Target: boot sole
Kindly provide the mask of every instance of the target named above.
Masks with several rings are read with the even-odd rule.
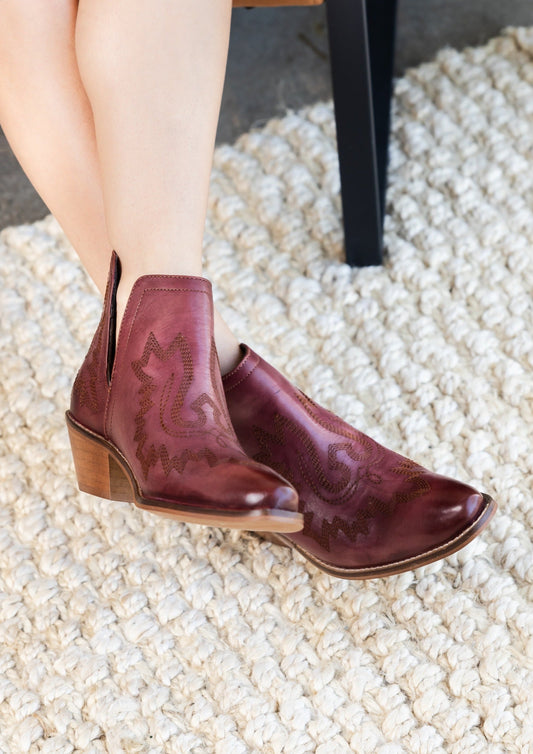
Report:
[[[178,521],[254,531],[261,530],[268,532],[296,532],[302,530],[304,521],[302,513],[275,509],[257,509],[246,512],[238,511],[226,511],[204,508],[182,501],[163,502],[149,499],[142,496],[139,485],[126,459],[115,446],[100,436],[77,422],[68,410],[66,420],[79,490],[105,499],[133,503],[139,508]]]
[[[281,546],[295,549],[318,568],[330,575],[347,579],[366,579],[384,577],[394,575],[420,567],[444,558],[458,551],[478,536],[488,525],[497,510],[497,503],[488,495],[481,492],[486,505],[476,519],[458,536],[438,547],[417,556],[387,564],[370,567],[358,567],[352,568],[336,566],[326,562],[306,551],[303,547],[280,534],[265,531],[256,533],[265,539]]]

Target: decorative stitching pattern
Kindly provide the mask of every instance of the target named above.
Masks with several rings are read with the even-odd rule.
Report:
[[[131,335],[134,329],[138,314],[147,293],[152,292],[189,292],[200,293],[209,296],[206,290],[191,288],[181,288],[157,287],[147,288],[142,291],[128,326],[127,323],[134,305],[136,287],[140,286],[142,282],[147,276],[141,276],[134,284],[127,303],[119,332],[118,338],[122,345],[121,350],[127,352],[130,341]],[[104,426],[108,428],[108,434],[112,437],[116,403],[116,399],[110,390],[105,413],[105,422]],[[119,360],[116,354],[111,375],[111,384],[112,384]],[[173,277],[171,276],[159,275],[158,277]],[[187,275],[182,277],[187,279]],[[125,328],[128,327],[127,334]]]
[[[326,551],[330,550],[332,540],[341,532],[354,544],[358,537],[369,533],[369,523],[377,515],[391,515],[399,504],[403,504],[430,491],[430,485],[422,475],[427,469],[406,458],[401,460],[398,465],[388,469],[391,473],[406,477],[407,487],[403,484],[385,501],[378,495],[366,495],[364,505],[357,501],[357,493],[361,483],[375,486],[378,493],[383,480],[379,470],[382,466],[385,449],[365,434],[357,431],[332,414],[331,422],[310,412],[315,405],[323,414],[325,410],[309,398],[296,389],[295,391],[306,411],[316,423],[345,440],[328,444],[326,461],[308,432],[290,418],[279,413],[274,414],[271,432],[255,424],[252,430],[260,450],[254,456],[254,460],[271,467],[290,481],[300,493],[299,509],[304,515],[304,526],[301,533],[314,539]],[[335,513],[331,521],[325,517],[317,524],[318,507],[306,501],[306,488],[317,499],[334,509],[347,503],[353,503],[349,520]],[[356,463],[355,469],[342,460],[342,453]]]
[[[217,356],[214,339],[211,344],[210,365],[210,374],[217,401],[204,391],[191,402],[189,394],[194,375],[194,366],[191,347],[183,333],[179,332],[167,348],[162,348],[153,332],[150,332],[141,357],[130,364],[141,385],[139,391],[140,407],[135,419],[136,429],[134,439],[137,444],[136,456],[140,460],[144,478],[159,459],[167,476],[173,469],[181,474],[190,460],[203,460],[210,466],[214,466],[221,461],[212,450],[206,447],[195,450],[186,447],[179,455],[173,455],[164,443],[158,445],[150,444],[146,416],[153,407],[158,408],[160,429],[170,438],[195,438],[209,434],[221,448],[234,444],[236,437],[227,413],[221,409],[220,394],[216,385]],[[160,388],[153,377],[145,371],[152,356],[159,360],[158,377],[163,380],[163,366],[167,368],[168,375]],[[186,419],[186,412],[194,414],[196,418]]]
[[[261,451],[253,457],[262,463],[274,467],[294,484],[298,477],[293,460],[288,461],[285,449],[291,448],[297,456],[297,469],[305,482],[317,497],[329,505],[339,506],[351,499],[362,479],[379,485],[381,478],[377,471],[372,471],[371,466],[379,466],[382,457],[376,457],[371,461],[374,449],[370,438],[365,438],[367,443],[361,442],[364,451],[358,453],[351,443],[332,443],[328,446],[326,467],[324,467],[321,456],[309,434],[290,418],[276,412],[273,422],[272,433],[254,424],[253,431]],[[343,451],[354,461],[367,465],[358,467],[355,477],[351,468],[338,457]],[[276,447],[284,448],[280,458],[279,452],[276,459]],[[334,482],[330,480],[332,476],[338,480]]]

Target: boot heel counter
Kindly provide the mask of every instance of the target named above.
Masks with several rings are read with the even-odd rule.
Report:
[[[107,394],[106,365],[106,350],[104,334],[105,330],[105,309],[86,356],[76,375],[71,392],[70,410],[72,415],[81,423],[94,431],[103,432],[103,418]]]

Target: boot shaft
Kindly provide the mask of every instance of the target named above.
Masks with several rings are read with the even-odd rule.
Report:
[[[191,444],[208,429],[221,445],[237,441],[227,410],[214,338],[212,289],[210,281],[202,277],[171,275],[144,275],[134,283],[129,297],[115,348],[116,296],[121,271],[119,258],[113,250],[101,318],[86,357],[75,379],[71,399],[71,412],[83,425],[122,447],[141,442],[137,450],[141,452],[143,429],[148,418],[153,425],[157,413],[157,422],[163,436],[188,438]],[[122,420],[125,415],[132,416],[131,422]]]

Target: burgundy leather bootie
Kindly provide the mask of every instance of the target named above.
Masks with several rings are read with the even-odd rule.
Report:
[[[120,275],[120,261],[113,251],[101,319],[87,355],[74,382],[67,424],[80,489],[104,498],[132,502],[143,509],[188,522],[242,529],[293,532],[304,526],[296,492],[281,475],[247,457],[239,443],[230,420],[224,396],[213,332],[213,307],[211,283],[203,277],[164,275],[144,275],[134,282],[115,347],[116,293]]]
[[[497,507],[490,497],[461,482],[432,472],[409,459],[384,447],[313,401],[246,345],[242,344],[243,360],[223,380],[230,416],[240,442],[250,457],[276,470],[292,483],[299,495],[299,506],[304,518],[303,530],[290,534],[263,535],[269,540],[298,550],[312,563],[329,574],[345,578],[360,579],[392,575],[441,559],[463,547],[486,527]]]

